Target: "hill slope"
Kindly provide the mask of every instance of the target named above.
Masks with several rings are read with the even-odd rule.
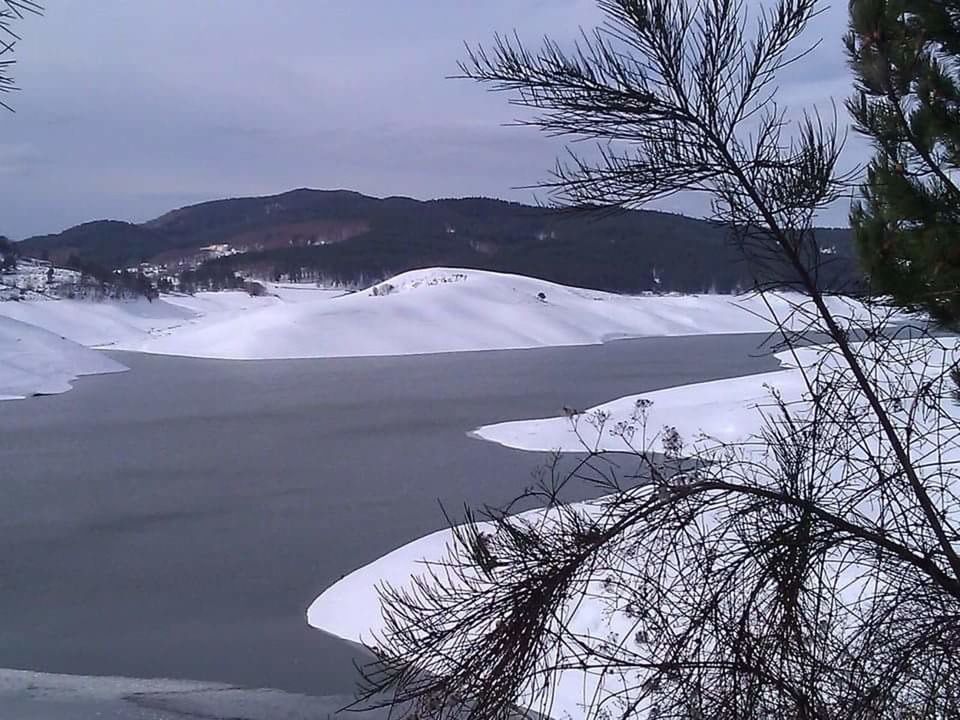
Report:
[[[321,276],[331,280],[363,284],[419,267],[453,266],[522,274],[565,284],[614,291],[728,291],[753,285],[751,275],[724,230],[702,220],[651,211],[636,211],[587,215],[480,198],[421,201],[398,197],[379,199],[348,191],[325,191],[301,189],[273,196],[212,201],[175,210],[141,225],[108,221],[83,224],[59,234],[30,238],[20,244],[22,251],[64,261],[71,255],[112,268],[148,261],[174,268],[201,263],[219,272],[241,272],[268,278],[282,276],[301,280]],[[837,251],[829,256],[835,285],[844,285],[858,275],[848,231],[819,230],[820,243]]]
[[[122,372],[128,368],[104,355],[38,327],[6,317],[0,316],[0,400],[22,398],[35,395],[58,394],[70,389],[72,381],[83,375]]]
[[[237,311],[209,314],[164,332],[137,336],[112,346],[117,349],[162,354],[225,359],[261,359],[375,356],[588,345],[632,337],[768,332],[771,326],[764,301],[756,297],[654,295],[630,296],[565,286],[521,276],[455,268],[432,268],[403,273],[364,291],[333,297],[314,288],[305,299],[253,298]],[[766,298],[782,317],[799,296],[771,294]],[[188,300],[191,306],[210,294],[203,293]],[[165,303],[180,302],[179,298],[167,297]],[[843,304],[846,313],[856,306]]]

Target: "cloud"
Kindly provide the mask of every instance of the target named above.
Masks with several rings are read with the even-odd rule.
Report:
[[[488,42],[495,31],[516,32],[535,43],[546,32],[564,40],[601,19],[595,0],[489,0],[483,3],[392,2],[346,3],[335,0],[292,0],[265,4],[260,0],[137,0],[60,0],[49,5],[46,15],[23,22],[17,78],[24,90],[15,97],[16,115],[0,115],[0,189],[6,204],[1,232],[20,238],[100,217],[143,220],[185,202],[233,195],[278,192],[294,187],[344,187],[374,194],[403,194],[419,197],[485,195],[530,201],[532,192],[513,189],[546,178],[562,145],[527,129],[502,127],[519,114],[502,95],[487,93],[469,82],[450,80],[466,41]],[[839,43],[844,8],[821,17],[812,32],[826,37],[818,51],[785,75],[781,91],[787,103],[822,104],[845,92],[849,82]],[[670,208],[701,213],[702,203],[674,198]]]

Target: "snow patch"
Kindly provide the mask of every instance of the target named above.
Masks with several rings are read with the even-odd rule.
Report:
[[[122,372],[128,368],[104,355],[40,328],[6,317],[0,317],[0,400],[18,399],[36,395],[58,394],[70,390],[72,381],[80,376],[96,374]]]
[[[657,446],[657,436],[666,427],[675,429],[688,446],[698,438],[709,437],[711,443],[744,443],[759,435],[764,423],[764,411],[774,408],[773,389],[787,405],[802,402],[808,389],[803,374],[799,369],[822,363],[839,366],[838,355],[816,345],[792,352],[786,351],[774,354],[785,370],[681,386],[619,398],[584,410],[579,410],[554,417],[503,422],[480,427],[470,432],[469,436],[515,449],[538,452],[584,452],[591,451],[632,452],[638,449]],[[619,430],[629,424],[637,428],[641,406],[647,407],[646,438],[638,434],[627,436]],[[938,344],[942,353],[951,357],[960,344],[957,338],[941,338]],[[921,369],[916,367],[912,371],[920,374]]]

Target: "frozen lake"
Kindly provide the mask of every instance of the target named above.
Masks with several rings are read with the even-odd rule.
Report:
[[[322,590],[344,574],[444,524],[437,501],[454,511],[468,503],[501,503],[520,492],[543,457],[471,439],[465,433],[482,424],[557,414],[563,404],[584,407],[645,390],[778,369],[778,363],[758,349],[764,335],[640,339],[598,346],[379,358],[281,361],[219,361],[117,353],[130,373],[82,378],[68,394],[0,403],[0,667],[86,675],[183,678],[320,695],[348,695],[356,678],[350,660],[363,658],[354,647],[305,626],[305,608]]]

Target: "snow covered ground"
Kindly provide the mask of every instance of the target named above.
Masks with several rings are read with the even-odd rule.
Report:
[[[626,296],[572,288],[530,278],[482,271],[437,268],[407,272],[367,290],[348,294],[306,286],[270,285],[268,297],[252,297],[242,292],[200,293],[195,296],[165,296],[156,302],[102,302],[0,303],[0,313],[50,330],[86,345],[141,352],[226,359],[311,358],[410,354],[596,344],[618,338],[769,331],[766,308],[758,298],[723,296]],[[774,310],[785,314],[791,296],[772,297]],[[841,314],[863,311],[858,306],[837,300]]]
[[[456,548],[451,530],[441,530],[413,541],[347,575],[316,598],[307,611],[307,623],[314,628],[369,647],[375,647],[385,628],[377,588],[387,586],[398,588],[408,586],[413,576],[426,574],[429,566],[441,567]],[[553,687],[552,718],[584,718],[583,706],[596,684],[589,681],[583,672],[571,671],[564,674]],[[600,602],[585,601],[578,602],[578,610],[571,627],[576,632],[597,637],[605,635],[609,630],[608,616]],[[535,522],[544,520],[544,511],[536,510],[521,514],[524,520]],[[480,523],[480,532],[494,531],[493,526]]]
[[[675,428],[686,443],[704,435],[723,443],[742,442],[759,431],[763,419],[762,411],[772,405],[771,388],[775,388],[785,402],[792,403],[800,399],[805,389],[802,375],[793,368],[793,359],[788,353],[778,353],[781,364],[791,369],[676,387],[620,398],[583,410],[577,409],[577,414],[538,419],[520,420],[483,426],[473,431],[472,436],[514,449],[543,452],[593,452],[597,451],[630,452],[656,444],[654,435],[664,427]],[[626,436],[617,430],[623,423],[638,427],[643,406],[646,406],[648,438],[637,434]],[[804,355],[808,359],[816,354],[809,349]]]
[[[293,303],[286,299],[248,312],[221,315],[186,325],[174,332],[116,344],[118,348],[153,353],[229,359],[304,358],[411,354],[597,344],[618,338],[699,334],[765,332],[770,325],[760,317],[766,311],[759,299],[724,296],[628,296],[571,288],[531,278],[480,271],[437,268],[407,272],[367,290],[334,298],[325,297]],[[786,309],[786,299],[774,298],[781,311]]]
[[[133,300],[106,300],[56,299],[0,303],[0,315],[39,327],[87,347],[103,347],[148,336],[152,333],[182,324],[196,315],[190,310],[165,301],[148,302],[144,297]]]
[[[253,297],[242,291],[163,296],[160,300],[73,300],[48,298],[0,302],[0,316],[26,323],[88,347],[218,359],[277,359],[396,355],[597,344],[618,338],[733,333],[768,332],[770,310],[760,298],[711,295],[693,296],[627,296],[567,287],[527,277],[472,270],[436,268],[408,272],[355,294],[305,285],[269,284],[267,296]],[[866,311],[860,306],[840,298],[832,301],[840,315],[859,315]],[[785,315],[796,296],[767,296],[775,313]],[[9,346],[4,349],[10,356],[17,348]]]
[[[659,445],[656,436],[665,427],[674,428],[688,447],[701,438],[708,438],[711,443],[743,443],[760,432],[766,411],[772,411],[775,405],[772,390],[776,391],[781,400],[790,406],[801,402],[807,390],[805,379],[798,367],[810,368],[820,361],[838,367],[839,357],[827,349],[816,346],[775,355],[785,370],[676,387],[619,398],[573,414],[548,418],[512,421],[483,426],[473,431],[471,436],[515,449],[542,452],[628,452]],[[960,347],[960,338],[945,337],[928,343],[933,367],[949,366]],[[617,430],[628,424],[639,428],[638,419],[645,406],[647,437],[641,437],[639,431],[630,436]],[[920,375],[924,370],[918,364],[910,372]],[[886,368],[891,375],[897,375],[896,368]]]
[[[120,372],[127,368],[102,354],[43,329],[6,317],[0,317],[0,400],[18,399],[35,395],[57,394],[70,389],[72,380],[84,375]]]
[[[70,382],[78,376],[121,371],[126,367],[91,348],[117,348],[144,345],[150,340],[197,322],[209,325],[267,307],[329,297],[341,294],[315,288],[271,286],[272,296],[255,298],[244,292],[201,293],[194,296],[169,295],[151,302],[143,298],[132,300],[110,300],[68,299],[32,294],[29,299],[0,301],[0,399],[20,398],[38,394],[53,394],[70,390]]]

